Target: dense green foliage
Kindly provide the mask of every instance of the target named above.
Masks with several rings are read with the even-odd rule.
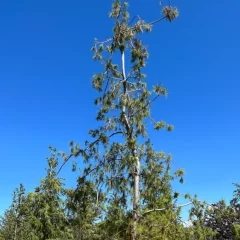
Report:
[[[212,213],[206,204],[191,198],[188,194],[184,197],[191,202],[178,206],[179,193],[172,188],[172,181],[183,183],[184,170],[179,169],[173,173],[171,166],[171,155],[154,149],[151,139],[147,132],[147,128],[152,122],[156,131],[163,129],[171,132],[174,127],[163,121],[156,121],[151,111],[151,104],[159,98],[167,95],[167,90],[161,85],[156,85],[150,90],[144,70],[148,56],[148,52],[141,39],[142,34],[151,31],[154,25],[163,20],[171,22],[179,15],[176,7],[161,4],[163,16],[148,24],[137,16],[130,19],[127,1],[114,0],[110,17],[114,20],[113,37],[101,42],[96,39],[92,50],[94,54],[94,60],[99,61],[103,68],[101,72],[94,75],[92,79],[93,88],[99,93],[95,103],[99,109],[96,118],[99,127],[89,130],[90,139],[82,145],[70,141],[70,153],[60,152],[50,146],[50,156],[47,160],[48,166],[45,177],[41,181],[35,192],[26,193],[23,185],[14,191],[12,204],[1,219],[0,232],[0,240],[61,240],[73,239],[78,240],[122,240],[129,239],[133,240],[154,239],[160,240],[183,239],[214,239],[216,234],[218,239],[225,234],[224,226],[228,223],[227,235],[230,233],[238,239],[240,234],[238,222],[239,217],[237,201],[232,201],[230,207],[224,205],[219,212],[214,204],[210,206],[214,209]],[[64,188],[64,180],[59,177],[62,168],[69,160],[77,157],[81,164],[81,169],[75,189]],[[181,218],[182,207],[192,205],[190,225]],[[59,166],[58,156],[63,158],[63,164]],[[77,171],[77,166],[74,162],[72,170]]]
[[[61,179],[58,178],[55,170],[59,161],[55,157],[56,151],[51,148],[51,156],[48,160],[47,158],[48,164],[47,174],[45,178],[40,180],[40,186],[36,188],[35,192],[29,192],[27,195],[23,186],[21,183],[19,189],[14,190],[13,198],[13,202],[9,209],[5,213],[2,219],[1,226],[1,239],[13,239],[17,240],[24,239],[32,239],[36,240],[49,239],[56,239],[58,238],[67,239],[70,234],[68,230],[68,223],[64,208],[64,203],[62,199],[63,191]]]
[[[210,228],[216,233],[215,239],[225,240],[223,239],[235,240],[240,239],[240,185],[236,184],[234,185],[238,188],[234,191],[234,196],[229,205],[228,206],[224,200],[220,200],[219,202],[213,204],[205,211],[203,216],[198,221],[201,225],[202,226]]]

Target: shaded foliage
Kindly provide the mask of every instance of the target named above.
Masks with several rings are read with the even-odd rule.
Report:
[[[234,191],[234,196],[229,205],[228,206],[224,200],[220,200],[219,202],[212,204],[210,208],[206,210],[206,211],[202,220],[204,226],[206,226],[216,232],[216,239],[221,239],[219,240],[227,239],[231,240],[240,239],[240,189],[240,185],[236,184],[234,185],[238,188]]]

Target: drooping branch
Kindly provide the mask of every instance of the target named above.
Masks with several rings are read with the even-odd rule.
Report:
[[[65,158],[63,163],[60,167],[57,173],[57,175],[58,175],[64,166],[73,156],[77,155],[82,152],[82,153],[86,152],[89,148],[93,146],[100,141],[101,141],[101,137],[98,138],[98,139],[89,144],[86,148],[82,150],[83,149],[79,149],[77,153],[73,154],[75,153],[72,153],[68,156]],[[114,136],[115,135],[124,133],[121,131],[117,131],[119,132],[115,132],[110,135],[107,137],[108,139]]]

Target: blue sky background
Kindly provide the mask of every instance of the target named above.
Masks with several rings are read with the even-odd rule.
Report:
[[[67,150],[70,139],[82,143],[87,137],[88,129],[96,125],[95,119],[96,109],[92,101],[96,95],[91,86],[90,78],[100,68],[92,60],[91,46],[95,37],[103,40],[111,36],[111,28],[113,23],[108,17],[111,1],[43,0],[1,0],[0,5],[0,148],[1,152],[0,183],[0,214],[11,204],[12,190],[22,182],[28,190],[33,190],[39,183],[40,178],[44,177],[49,144],[63,150]],[[239,91],[240,65],[239,61],[240,51],[239,14],[240,0],[225,1],[221,0],[198,1],[174,0],[173,4],[179,7],[180,17],[171,24],[164,21],[154,27],[153,32],[144,37],[145,42],[149,49],[150,56],[147,69],[149,86],[161,82],[168,88],[169,94],[168,99],[161,99],[153,105],[153,116],[160,120],[164,120],[175,125],[174,133],[150,132],[156,149],[172,153],[174,161],[186,171],[185,184],[179,189],[183,192],[197,193],[200,199],[205,199],[210,202],[218,200],[223,197],[227,200],[231,198],[233,189],[232,182],[240,182],[239,166],[240,120],[240,100]],[[137,14],[150,21],[160,17],[160,8],[157,0],[129,0],[131,16]],[[76,174],[71,173],[70,163],[62,172],[60,176],[67,177],[69,185],[73,184]]]

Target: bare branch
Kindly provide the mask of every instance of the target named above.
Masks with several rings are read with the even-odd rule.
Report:
[[[166,16],[163,17],[149,23],[149,25],[153,25],[167,18]]]
[[[128,25],[130,26],[135,19],[138,18],[140,20],[142,19],[138,16],[140,15],[135,15],[137,16],[134,16]]]
[[[112,39],[113,41],[113,38],[109,38],[104,41],[99,42],[101,41],[95,41],[96,44],[103,44],[111,41]]]
[[[167,208],[154,209],[148,210],[142,213],[140,216],[141,217],[149,213],[159,211],[163,211],[168,209],[170,208],[165,207]],[[172,207],[176,209],[179,208],[185,207],[187,206],[196,204],[193,202],[195,201],[192,201],[181,205],[175,206]],[[218,210],[222,213],[220,209],[215,207],[214,208],[214,204],[209,204],[204,201],[198,200],[194,200],[197,202],[206,204],[206,205],[216,209],[217,210]]]
[[[157,211],[163,211],[168,209],[170,208],[161,208],[159,209],[154,209],[148,210],[141,214],[141,216],[142,216],[149,213]],[[180,208],[194,204],[194,202],[189,202],[187,203],[181,205],[175,206],[172,208]],[[199,201],[197,202],[201,202],[203,201]]]
[[[157,121],[155,120],[150,116],[149,115],[150,120],[155,124],[157,124]]]

